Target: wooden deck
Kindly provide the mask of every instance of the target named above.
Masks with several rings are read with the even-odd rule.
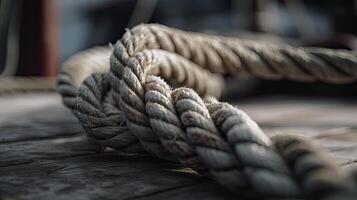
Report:
[[[15,94],[0,97],[0,199],[99,199],[142,200],[157,199],[175,200],[204,199],[235,199],[229,192],[212,181],[199,176],[179,167],[150,157],[138,156],[120,156],[113,153],[98,153],[89,145],[81,128],[74,117],[62,104],[59,95],[52,93],[44,94]],[[248,112],[250,116],[258,122],[268,134],[283,132],[290,132],[304,134],[317,141],[331,153],[343,167],[357,167],[357,103],[349,102],[345,100],[330,100],[307,99],[295,100],[276,97],[272,99],[258,99],[239,103],[239,107]]]

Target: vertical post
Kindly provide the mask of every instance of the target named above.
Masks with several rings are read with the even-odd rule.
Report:
[[[56,0],[23,0],[22,19],[21,25],[20,54],[20,60],[17,75],[28,76],[53,76],[57,74],[58,68],[58,54],[59,50],[58,37],[58,19],[57,4]]]

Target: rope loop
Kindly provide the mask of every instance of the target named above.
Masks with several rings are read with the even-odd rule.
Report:
[[[214,179],[239,196],[254,198],[259,197],[279,199],[293,198],[318,199],[357,199],[356,176],[348,174],[329,160],[325,153],[303,137],[292,135],[279,135],[269,138],[245,112],[229,104],[218,101],[223,85],[222,75],[234,76],[246,73],[256,77],[272,79],[286,79],[302,81],[318,81],[334,83],[345,83],[357,80],[357,53],[348,51],[272,45],[232,38],[187,32],[156,24],[142,24],[128,30],[119,41],[111,48],[98,47],[78,54],[65,63],[59,76],[58,91],[63,97],[64,104],[71,109],[80,122],[91,141],[101,148],[107,148],[128,153],[148,153],[161,159],[182,164]]]

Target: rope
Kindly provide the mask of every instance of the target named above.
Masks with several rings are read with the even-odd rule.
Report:
[[[96,47],[89,50],[79,53],[75,55],[70,58],[64,63],[59,75],[58,82],[58,92],[62,95],[64,104],[72,110],[75,106],[75,100],[78,88],[84,80],[86,78],[92,74],[97,73],[106,73],[109,69],[109,58],[111,51],[111,49],[107,47]]]
[[[332,163],[322,151],[302,137],[287,135],[269,138],[247,114],[235,107],[218,101],[223,86],[220,74],[237,75],[245,73],[263,78],[342,83],[356,81],[357,55],[349,51],[269,45],[244,40],[186,32],[156,24],[143,24],[128,30],[112,48],[94,49],[78,54],[65,63],[59,78],[58,89],[63,97],[64,104],[72,110],[79,120],[92,142],[103,148],[109,148],[128,153],[148,153],[162,159],[180,163],[214,179],[238,195],[245,197],[327,199],[356,199],[357,188],[354,176],[342,171]]]

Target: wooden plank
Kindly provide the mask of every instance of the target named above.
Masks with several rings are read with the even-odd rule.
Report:
[[[59,122],[54,124],[44,123],[23,124],[16,126],[0,126],[0,144],[21,141],[31,140],[35,140],[51,138],[56,138],[74,136],[83,134],[82,128],[76,124],[68,124]]]
[[[67,158],[54,161],[39,161],[24,165],[0,167],[0,193],[5,197],[13,199],[121,199],[135,199],[138,197],[143,197],[154,196],[160,193],[169,193],[181,189],[190,190],[195,193],[197,188],[198,192],[196,195],[202,196],[213,195],[208,199],[226,199],[227,195],[225,189],[215,183],[193,173],[179,171],[177,166],[149,157],[119,157],[114,154],[99,154],[94,156],[86,156],[71,158]],[[175,195],[166,199],[185,199],[190,193],[175,192]],[[207,185],[211,190],[205,191]]]
[[[183,187],[177,188],[174,190],[162,191],[150,195],[146,195],[140,198],[135,197],[131,199],[140,200],[156,200],[160,199],[179,200],[196,200],[200,199],[211,200],[217,200],[221,199],[230,200],[237,199],[237,197],[232,196],[231,193],[224,188],[219,186],[213,182],[211,181],[212,182],[207,182],[187,187]],[[242,199],[244,198],[240,198],[238,199]]]
[[[23,94],[17,94],[2,96],[0,96],[0,125],[19,125],[32,123],[37,122],[47,122],[52,123],[61,122],[72,123],[76,123],[75,118],[69,110],[68,110],[62,105],[60,96],[54,93],[25,93]]]
[[[350,100],[342,99],[311,99],[293,98],[289,98],[263,98],[242,102],[237,102],[236,105],[241,109],[245,111],[262,126],[272,126],[287,127],[291,126],[310,127],[327,127],[331,128],[342,127],[357,127],[357,102],[351,102]]]
[[[97,153],[87,142],[85,135],[72,114],[63,107],[57,95],[42,95],[27,94],[19,96],[16,95],[0,99],[1,115],[6,113],[7,117],[0,118],[0,193],[2,198],[17,199],[131,199],[153,196],[159,193],[165,194],[178,189],[184,189],[193,191],[198,190],[200,194],[206,196],[205,189],[207,185],[213,188],[219,188],[226,192],[221,186],[191,172],[183,171],[178,166],[150,157],[137,157],[119,156],[115,153]],[[210,191],[210,198],[219,197],[214,199],[226,199],[219,189]],[[176,199],[181,197],[178,195],[174,195]],[[181,196],[186,197],[187,193]]]
[[[29,163],[40,160],[54,160],[66,157],[72,157],[82,155],[87,155],[94,154],[97,152],[88,145],[87,141],[84,135],[79,136],[67,137],[25,141],[8,143],[0,144],[0,167],[3,166],[19,165],[20,164]]]
[[[0,144],[10,142],[51,138],[66,137],[74,135],[83,134],[83,130],[76,119],[70,111],[64,108],[60,101],[59,96],[51,94],[32,94],[10,95],[0,98]]]
[[[30,94],[6,96],[0,98],[0,198],[17,199],[121,199],[125,200],[144,199],[167,199],[171,200],[188,199],[234,199],[231,194],[212,180],[208,180],[188,170],[183,169],[176,165],[147,156],[138,156],[118,155],[112,152],[98,153],[89,145],[83,132],[77,121],[69,111],[62,106],[59,95],[48,93],[46,94]],[[273,135],[279,133],[295,133],[302,134],[313,139],[329,152],[343,167],[350,168],[357,166],[357,105],[352,103],[323,100],[260,99],[256,101],[237,103],[242,108],[260,124],[268,135]]]

